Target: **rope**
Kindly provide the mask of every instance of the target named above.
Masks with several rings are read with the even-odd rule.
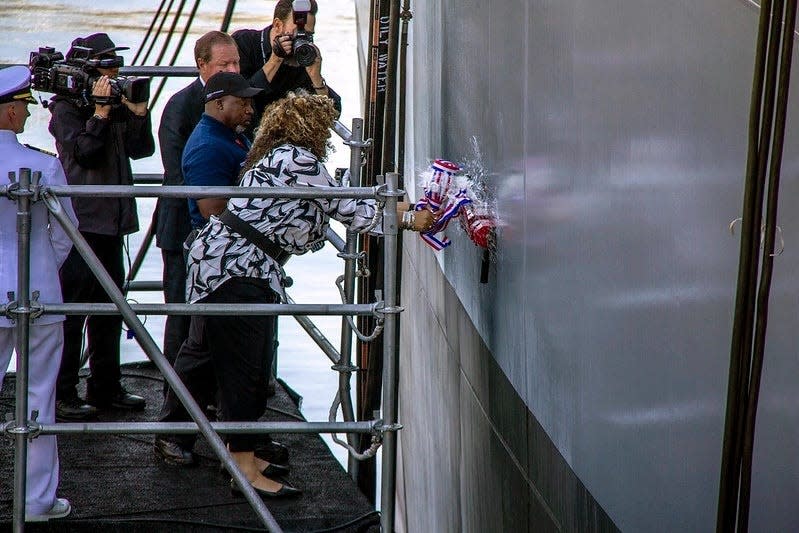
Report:
[[[189,32],[198,8],[200,0],[195,0],[195,2],[176,48],[170,61],[169,66],[173,66],[175,62]],[[151,106],[156,103],[161,93],[166,82],[166,78],[162,77],[151,101]],[[181,4],[180,9],[182,10],[185,0],[181,0]],[[161,57],[159,57],[159,65],[160,63]],[[164,51],[165,53],[166,48],[165,46]],[[175,23],[177,20],[176,16]]]
[[[132,62],[135,65],[143,49],[151,34],[157,19],[161,13],[163,9],[166,0],[162,0],[157,10],[153,16],[152,20],[143,40],[142,41],[136,53]]]
[[[142,64],[146,64],[147,60],[149,59],[150,55],[153,50],[157,40],[158,36],[160,36],[165,23],[174,3],[174,0],[170,0],[167,9],[164,13],[160,23],[157,31],[151,42],[145,55],[142,60]],[[136,58],[134,58],[134,65],[136,61]],[[138,58],[138,52],[137,55]]]

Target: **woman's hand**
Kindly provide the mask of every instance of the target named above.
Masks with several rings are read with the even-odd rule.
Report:
[[[418,211],[414,211],[414,215],[411,227],[412,231],[423,232],[429,230],[433,226],[437,219],[437,215],[426,209]]]
[[[400,229],[408,229],[419,232],[423,232],[428,230],[434,225],[438,218],[438,215],[426,209],[415,211],[412,204],[405,202],[398,202],[397,207],[398,216],[400,220]]]

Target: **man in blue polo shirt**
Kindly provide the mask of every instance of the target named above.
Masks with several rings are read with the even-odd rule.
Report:
[[[250,141],[240,132],[250,125],[254,112],[252,97],[263,90],[251,87],[245,78],[238,74],[229,72],[220,72],[209,78],[204,90],[205,102],[204,114],[187,141],[182,158],[182,168],[186,186],[228,186],[237,184],[242,164],[250,147]],[[188,199],[192,228],[201,228],[208,220],[211,215],[219,214],[225,209],[227,198]]]
[[[208,79],[204,89],[205,110],[200,120],[186,142],[182,158],[182,168],[185,184],[192,186],[229,186],[237,184],[240,171],[250,146],[249,140],[241,133],[252,122],[254,111],[252,97],[263,90],[251,87],[246,79],[237,73],[219,72]],[[155,437],[154,446],[155,454],[169,464],[185,466],[195,464],[197,460],[191,450],[195,435],[163,435]],[[211,215],[218,215],[225,209],[228,198],[188,199],[192,227],[196,230],[205,225]],[[213,404],[216,384],[210,359],[195,358],[196,371],[187,377],[203,385],[193,389],[207,391],[207,398],[194,398],[202,406]],[[161,420],[169,420],[183,411],[182,404],[168,388],[161,413]],[[194,337],[190,330],[189,337],[184,344],[193,349],[201,348],[192,344]]]

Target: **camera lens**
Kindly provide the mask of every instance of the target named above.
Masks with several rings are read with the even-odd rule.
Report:
[[[304,67],[312,65],[316,58],[316,50],[309,40],[299,37],[297,37],[294,42],[293,54],[298,64]]]

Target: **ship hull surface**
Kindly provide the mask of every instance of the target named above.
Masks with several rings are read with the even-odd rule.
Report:
[[[749,103],[759,9],[750,1],[503,1],[415,2],[410,34],[405,186],[418,197],[414,182],[434,157],[463,160],[480,155],[502,224],[488,283],[479,283],[481,253],[456,226],[447,231],[455,244],[436,254],[413,236],[404,237],[401,342],[401,388],[398,528],[409,531],[711,531],[715,524],[739,242],[727,226],[741,214]],[[797,383],[796,325],[799,217],[791,205],[799,192],[799,144],[796,99],[791,97],[778,222],[785,238],[785,252],[776,260],[755,451],[751,513],[751,531],[796,531],[799,515],[793,496],[799,492]]]

